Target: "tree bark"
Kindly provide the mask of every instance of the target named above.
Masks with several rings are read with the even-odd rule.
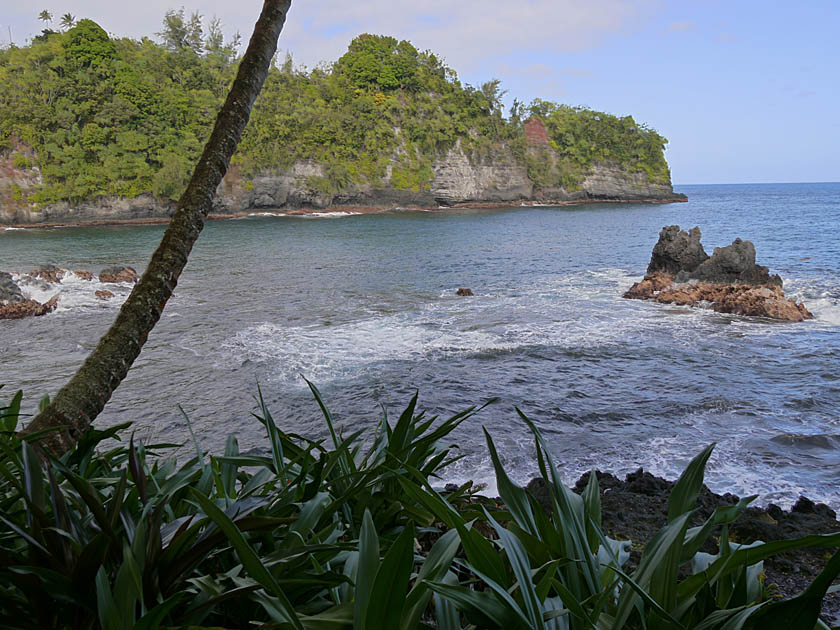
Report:
[[[102,410],[114,391],[127,374],[172,294],[192,248],[202,229],[216,191],[248,121],[252,106],[262,87],[272,61],[291,0],[266,0],[229,94],[217,117],[213,131],[166,231],[145,272],[122,307],[116,320],[78,371],[58,393],[48,407],[36,416],[22,432],[23,437],[38,434],[41,446],[57,455],[70,450]]]

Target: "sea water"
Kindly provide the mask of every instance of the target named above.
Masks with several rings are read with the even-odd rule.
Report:
[[[672,478],[708,443],[717,442],[706,479],[714,491],[761,495],[760,501],[789,505],[801,494],[840,507],[840,183],[676,187],[690,202],[664,205],[624,204],[342,215],[327,212],[319,219],[272,214],[207,224],[174,295],[133,369],[97,421],[101,426],[130,420],[143,440],[185,442],[184,454],[191,449],[184,408],[203,447],[219,453],[229,432],[238,434],[242,450],[265,451],[263,428],[253,417],[258,385],[277,423],[286,431],[323,439],[327,429],[303,377],[318,385],[338,424],[349,430],[376,425],[385,410],[394,418],[418,390],[420,407],[441,417],[499,398],[451,436],[465,457],[449,470],[444,481],[474,480],[495,486],[482,428],[491,433],[511,474],[523,483],[537,472],[532,437],[514,409],[518,407],[540,427],[567,482],[593,467],[622,475],[639,467]],[[643,274],[661,227],[700,225],[707,252],[740,238],[754,241],[760,262],[783,277],[786,294],[805,303],[817,318],[795,325],[624,299],[620,295]],[[45,317],[0,322],[0,378],[6,398],[23,388],[31,413],[41,395],[54,394],[78,367],[113,320],[130,287],[89,283],[71,274],[61,285],[23,283],[23,291],[42,301],[60,291],[59,310]],[[3,231],[0,235],[0,270],[21,274],[40,264],[96,271],[115,262],[142,269],[163,233],[161,225]],[[104,287],[117,294],[110,302],[96,299],[93,292]],[[458,287],[471,287],[476,297],[456,297]]]

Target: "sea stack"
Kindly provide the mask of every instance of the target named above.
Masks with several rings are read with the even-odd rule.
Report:
[[[687,232],[676,226],[666,226],[661,231],[643,281],[634,284],[622,297],[630,299],[650,299],[661,303],[696,306],[701,302],[707,303],[717,312],[798,322],[814,317],[805,306],[785,297],[782,288],[782,279],[777,275],[770,275],[768,267],[757,265],[754,243],[736,238],[731,245],[715,249],[712,256],[707,255],[700,241],[702,235],[698,226]]]

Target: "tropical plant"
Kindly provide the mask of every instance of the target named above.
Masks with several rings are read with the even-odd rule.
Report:
[[[67,30],[73,27],[76,23],[76,17],[69,13],[62,14],[60,24],[62,29]]]
[[[416,395],[393,424],[384,416],[369,436],[359,430],[344,437],[315,386],[309,384],[326,422],[328,439],[315,441],[281,430],[260,398],[257,419],[266,429],[269,447],[265,454],[241,455],[235,437],[229,437],[224,456],[206,456],[196,443],[195,456],[180,466],[165,454],[174,445],[106,445],[125,432],[127,425],[88,431],[73,450],[58,458],[40,457],[16,435],[22,396],[19,391],[0,413],[0,619],[15,619],[15,628],[74,628],[243,627],[327,629],[535,629],[824,628],[818,618],[821,602],[840,566],[837,554],[803,594],[783,602],[766,599],[760,576],[763,559],[806,546],[840,546],[840,533],[742,546],[729,541],[728,526],[754,497],[718,509],[703,523],[689,528],[711,446],[694,458],[673,488],[668,505],[668,523],[645,546],[636,568],[627,570],[630,542],[611,539],[601,529],[600,491],[594,474],[580,496],[564,485],[537,427],[523,415],[534,436],[538,466],[549,493],[548,511],[511,479],[488,432],[486,438],[502,502],[440,489],[442,471],[458,457],[441,441],[479,410],[473,408],[441,422],[416,411]],[[720,553],[710,555],[699,550],[714,535],[719,535]]]
[[[156,628],[162,623],[183,625],[224,624],[242,628],[255,619],[301,628],[347,616],[368,628],[390,627],[392,616],[420,617],[431,594],[425,584],[408,585],[414,563],[415,521],[428,519],[424,510],[401,493],[400,466],[409,466],[430,481],[457,458],[438,442],[478,410],[472,409],[441,422],[416,412],[416,395],[392,427],[384,417],[365,447],[361,431],[343,437],[315,386],[311,386],[332,438],[329,446],[280,431],[261,399],[257,418],[266,428],[270,449],[268,455],[242,455],[232,435],[222,457],[207,457],[196,444],[196,456],[181,465],[160,455],[174,446],[134,444],[106,449],[105,441],[120,437],[128,424],[100,431],[91,428],[73,450],[58,458],[40,458],[29,443],[16,436],[22,395],[19,391],[0,412],[0,585],[0,618],[19,619],[19,628]],[[458,544],[452,534],[434,546],[427,559],[418,559],[421,574],[439,580]]]

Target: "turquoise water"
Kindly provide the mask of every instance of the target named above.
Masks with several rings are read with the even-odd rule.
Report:
[[[568,481],[594,466],[622,474],[641,466],[665,476],[676,476],[691,456],[712,440],[718,443],[708,479],[714,490],[762,494],[761,500],[789,504],[802,493],[840,508],[836,471],[840,459],[840,184],[678,186],[691,200],[686,204],[518,208],[483,211],[402,212],[325,218],[258,217],[207,224],[174,295],[134,368],[101,417],[102,424],[132,420],[143,438],[188,442],[187,426],[176,406],[184,406],[204,447],[220,452],[227,433],[238,432],[243,449],[266,447],[259,425],[251,416],[258,383],[282,428],[315,437],[326,432],[301,374],[318,384],[339,423],[351,429],[376,423],[383,405],[394,415],[418,389],[422,408],[448,415],[493,397],[501,399],[455,435],[466,456],[450,473],[450,480],[474,479],[493,483],[480,425],[489,428],[517,479],[527,480],[536,470],[530,437],[513,409],[517,405],[542,428]],[[759,261],[784,278],[786,293],[806,303],[818,318],[802,324],[786,324],[621,299],[621,293],[643,274],[661,227],[700,225],[707,251],[740,237],[755,242]],[[104,303],[93,298],[94,285],[70,278],[59,286],[24,286],[36,298],[62,291],[59,311],[43,318],[0,322],[0,382],[26,391],[32,410],[39,395],[53,393],[71,375],[113,319],[129,288],[121,286],[115,301]],[[22,272],[42,263],[96,270],[113,262],[142,268],[164,229],[156,225],[0,232],[0,270]],[[458,298],[453,294],[459,286],[473,288],[475,298]]]

